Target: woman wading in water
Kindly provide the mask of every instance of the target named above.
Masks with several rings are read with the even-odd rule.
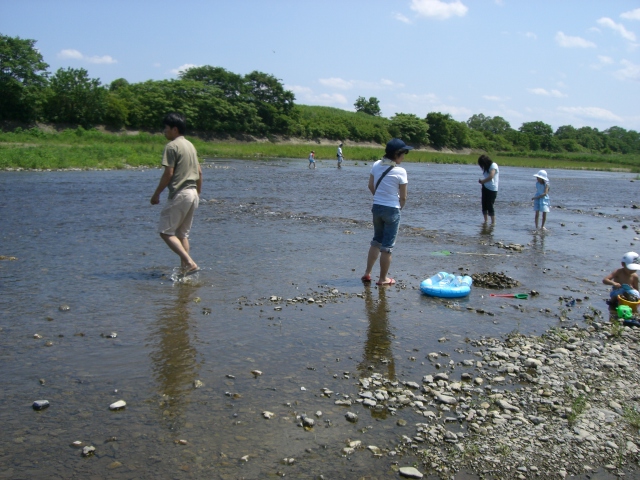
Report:
[[[391,262],[391,253],[395,243],[401,215],[400,211],[404,207],[407,196],[407,174],[405,169],[399,166],[402,162],[405,155],[414,147],[407,146],[402,140],[395,138],[387,143],[384,157],[372,165],[368,186],[370,192],[374,195],[372,207],[374,234],[368,254],[366,271],[361,280],[365,282],[371,282],[371,271],[380,255],[380,275],[377,284],[388,286],[396,283],[394,279],[387,276]]]

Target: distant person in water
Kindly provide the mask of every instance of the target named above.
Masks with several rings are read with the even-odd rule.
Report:
[[[534,203],[533,207],[535,212],[535,228],[538,230],[540,212],[542,212],[541,230],[545,231],[547,230],[545,226],[547,214],[550,210],[550,201],[548,193],[550,188],[547,174],[545,170],[541,170],[533,176],[537,178],[536,185],[536,195],[532,199]]]
[[[384,157],[373,164],[369,178],[368,188],[373,196],[373,204],[372,209],[374,232],[367,258],[367,264],[365,272],[361,279],[365,283],[371,282],[371,272],[380,255],[380,272],[379,279],[376,284],[382,286],[390,286],[397,282],[392,278],[388,277],[388,272],[391,264],[392,252],[398,232],[401,215],[401,210],[404,206],[407,198],[407,171],[400,166],[405,156],[413,147],[407,146],[402,140],[395,138],[387,143]]]
[[[176,113],[170,113],[163,118],[164,134],[169,142],[165,147],[162,160],[164,171],[157,187],[149,202],[153,205],[160,204],[160,195],[164,189],[168,187],[169,193],[167,202],[161,213],[158,229],[159,234],[173,252],[180,256],[182,272],[185,276],[198,272],[199,268],[190,255],[189,234],[192,225],[194,213],[198,207],[202,184],[202,173],[195,147],[184,136],[186,129],[186,121],[183,115]]]
[[[338,147],[336,157],[337,155],[337,168],[340,169],[343,161],[343,154],[342,149],[343,143],[341,142]]]
[[[311,151],[308,158],[309,164],[309,169],[315,169],[316,166],[315,161],[315,152],[313,151]]]
[[[481,155],[478,160],[478,165],[483,169],[483,177],[478,180],[482,187],[481,193],[482,209],[485,224],[488,220],[489,216],[491,219],[491,224],[495,225],[495,217],[494,204],[498,193],[499,171],[498,165],[494,162],[486,155]]]

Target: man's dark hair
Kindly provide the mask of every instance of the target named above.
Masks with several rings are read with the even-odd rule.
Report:
[[[163,120],[163,125],[169,126],[171,128],[176,127],[181,135],[184,135],[186,132],[186,120],[184,115],[174,112],[173,112],[166,115]]]

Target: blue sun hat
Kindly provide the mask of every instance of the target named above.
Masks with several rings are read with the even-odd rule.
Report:
[[[392,138],[386,145],[385,154],[391,155],[400,150],[412,150],[415,148],[405,144],[405,142],[398,138]]]

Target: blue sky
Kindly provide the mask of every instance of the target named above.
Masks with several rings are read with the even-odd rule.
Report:
[[[466,120],[475,113],[504,117],[515,128],[528,121],[544,121],[555,129],[561,125],[590,126],[603,130],[614,125],[640,132],[640,1],[623,0],[321,0],[185,0],[177,1],[109,0],[0,0],[0,34],[34,39],[51,71],[66,67],[83,68],[106,84],[120,77],[132,82],[177,78],[177,72],[191,65],[214,65],[242,75],[257,70],[274,75],[295,93],[297,104],[332,106],[352,111],[357,96],[378,98],[385,118],[398,113],[412,113],[424,118],[429,111],[449,113],[457,120]]]

